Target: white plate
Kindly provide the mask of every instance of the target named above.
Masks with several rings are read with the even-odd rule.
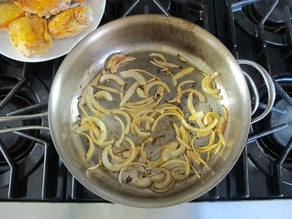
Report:
[[[93,22],[90,27],[77,36],[72,38],[68,38],[53,40],[53,46],[49,52],[39,57],[30,57],[30,58],[23,56],[17,52],[15,48],[11,45],[7,31],[0,31],[0,54],[12,59],[24,62],[40,62],[49,60],[57,58],[66,54],[71,51],[72,48],[83,38],[91,32],[96,29],[100,22],[104,13],[106,2],[106,0],[87,0],[81,5],[91,5],[93,12]]]

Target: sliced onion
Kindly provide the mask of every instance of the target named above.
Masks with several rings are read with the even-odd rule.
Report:
[[[215,132],[213,131],[212,130],[209,138],[208,144],[204,146],[200,146],[196,147],[196,149],[197,151],[205,153],[210,151],[216,147],[217,145],[214,144],[215,138]],[[196,138],[193,138],[192,143],[193,146],[194,144],[194,139]]]
[[[197,81],[186,78],[195,72],[195,67],[189,66],[172,73],[173,68],[183,68],[176,64],[169,62],[163,54],[157,53],[150,54],[152,64],[158,67],[157,73],[166,73],[176,87],[176,96],[169,101],[170,92],[175,88],[153,73],[142,69],[119,69],[120,64],[136,59],[122,54],[115,54],[106,61],[104,70],[98,74],[84,91],[78,104],[81,115],[81,119],[75,132],[85,136],[88,140],[88,149],[85,155],[87,160],[94,158],[95,146],[101,151],[99,161],[95,166],[88,168],[91,172],[102,166],[112,172],[118,172],[118,180],[122,186],[122,175],[126,168],[135,165],[142,165],[146,171],[132,180],[132,184],[139,188],[149,188],[155,192],[166,192],[173,187],[176,181],[186,179],[194,174],[199,178],[203,167],[211,170],[208,163],[212,155],[216,155],[226,144],[224,137],[224,133],[228,119],[228,110],[223,105],[223,115],[210,111],[196,111],[194,101],[205,102],[206,100],[205,93],[218,100],[222,97],[214,79],[218,77],[218,73],[210,74],[201,73],[203,77],[201,84],[204,94],[191,86]],[[152,133],[156,131],[158,123],[166,116],[176,116],[173,126],[175,140],[164,145],[155,145]],[[115,118],[119,124],[116,128],[121,129],[119,137],[114,135],[114,139],[107,140],[108,130],[103,118],[107,121],[112,121],[107,119]],[[196,138],[210,135],[207,145],[195,145]],[[107,109],[101,105],[107,101],[118,103],[116,108]],[[176,103],[183,101],[186,94],[188,95],[186,108],[179,108]],[[120,85],[120,89],[114,88],[103,82],[113,82]],[[154,151],[150,148],[145,149],[146,144],[153,142]],[[182,63],[187,61],[178,54],[177,57]],[[123,142],[129,143],[130,147],[120,147]],[[127,136],[135,136],[135,142]],[[194,94],[199,99],[194,100]],[[185,78],[189,80],[179,81]]]
[[[138,85],[138,82],[135,82],[135,84],[134,82],[126,92],[124,96],[122,98],[120,102],[119,106],[124,106],[126,102],[130,99],[135,92],[137,87],[138,87],[139,83]]]
[[[155,81],[148,83],[145,85],[144,92],[145,96],[147,96],[148,98],[150,90],[153,86],[158,85],[159,85],[163,87],[170,93],[170,90],[166,83],[163,83],[165,82],[155,80]]]
[[[166,188],[170,185],[173,180],[169,170],[165,168],[159,168],[158,170],[161,172],[165,174],[164,178],[161,182],[157,181],[154,181],[153,183],[153,187],[156,189],[160,190]]]
[[[122,143],[125,137],[125,126],[123,122],[118,116],[114,116],[115,118],[116,119],[117,119],[121,126],[121,134],[119,139],[115,142],[115,146],[119,147],[121,143]]]
[[[175,74],[172,79],[174,86],[177,86],[177,80],[187,75],[188,74],[192,73],[194,71],[194,67],[187,67],[183,69]]]
[[[216,120],[215,118],[212,123],[207,126],[203,128],[197,128],[189,124],[183,119],[181,121],[184,127],[189,130],[202,136],[204,136],[210,133],[213,128],[215,127],[218,122],[217,118]]]
[[[144,92],[144,90],[139,87],[138,87],[136,91],[138,96],[141,98],[147,98],[147,97]]]
[[[172,154],[171,154],[177,147],[179,145],[178,142],[171,142],[171,143],[164,145],[163,145],[159,147],[154,151],[153,150],[152,156],[159,152],[160,150],[161,152],[160,159],[164,162],[169,160],[171,158]]]
[[[175,167],[171,169],[171,176],[176,180],[183,180],[189,177],[190,176],[185,174],[186,170],[185,172],[186,167],[180,166],[176,167]],[[180,171],[184,173],[179,173]]]
[[[148,55],[151,57],[155,57],[160,59],[161,61],[166,62],[166,60],[165,56],[159,53],[152,53]]]
[[[187,151],[187,156],[190,157],[191,160],[199,164],[201,164],[205,166],[209,166],[207,164],[202,158],[200,154],[201,153],[199,153],[195,150],[193,151]]]
[[[187,101],[187,108],[191,114],[191,116],[189,118],[190,121],[195,121],[200,128],[203,128],[204,126],[202,120],[204,116],[204,112],[202,111],[196,112],[196,111],[193,104],[193,93],[189,93],[189,95]]]
[[[162,189],[159,189],[155,188],[154,184],[152,187],[151,185],[151,190],[157,193],[163,193],[169,191],[174,186],[175,182],[175,180],[174,180],[170,182],[170,184],[166,187]]]
[[[138,187],[139,188],[149,188],[151,186],[152,182],[149,177],[144,177],[146,178],[137,178],[133,181],[134,185]]]
[[[153,138],[152,137],[148,137],[147,139],[142,142],[140,150],[140,154],[143,161],[147,163],[149,162],[147,155],[147,154],[144,149],[145,145],[150,142],[153,142]]]
[[[134,127],[134,129],[136,134],[141,137],[147,137],[151,135],[151,133],[149,132],[145,132],[140,130],[136,124]]]
[[[143,87],[146,83],[146,81],[142,74],[138,72],[132,71],[121,71],[120,74],[122,77],[123,78],[132,78],[137,82],[138,82],[139,85],[143,85]]]
[[[167,101],[171,103],[176,102],[180,103],[181,102],[181,98],[183,94],[188,93],[192,93],[196,95],[199,99],[200,102],[205,102],[206,100],[205,96],[199,91],[195,89],[191,88],[190,88],[183,90],[178,93],[176,97],[171,100]]]
[[[100,131],[101,129],[100,134],[100,135],[96,143],[99,144],[103,143],[106,140],[108,132],[107,134],[107,128],[104,122],[98,118],[94,117],[89,117],[89,116],[85,118],[84,119],[82,122],[90,124],[89,127],[90,125],[90,130],[95,128],[96,126]]]
[[[100,81],[102,83],[104,83],[106,81],[112,80],[119,84],[119,85],[123,87],[125,86],[125,82],[118,76],[113,74],[104,74],[106,75],[102,75]]]
[[[125,134],[128,134],[130,130],[131,119],[128,113],[124,111],[117,109],[113,110],[112,111],[113,114],[118,114],[124,116],[125,120],[126,118]]]
[[[207,125],[211,123],[212,123],[212,122],[215,118],[218,122],[220,120],[220,116],[215,112],[209,112],[205,114],[203,121],[204,124]]]
[[[183,166],[185,165],[185,161],[184,161],[180,159],[172,159],[162,164],[161,167],[174,166],[174,167],[177,166]]]
[[[89,143],[87,152],[86,153],[86,160],[90,160],[92,157],[95,149],[94,144],[92,140],[87,134],[83,133],[80,133],[83,135],[87,138]]]
[[[124,63],[127,62],[135,60],[137,58],[131,57],[133,56],[128,56],[118,53],[113,55],[106,61],[105,69],[111,71],[109,72],[113,74],[116,73],[119,66]]]
[[[141,69],[131,69],[127,71],[139,72],[137,73],[140,73],[145,74],[151,77],[151,79],[154,78],[158,80],[162,80],[160,78],[153,74],[148,71]]]
[[[145,99],[144,99],[134,102],[129,102],[125,104],[127,107],[134,107],[132,108],[136,107],[140,107],[143,106],[143,107],[148,105],[149,104],[153,103],[154,101],[153,97],[149,97]]]
[[[187,61],[182,55],[178,53],[177,55],[177,59],[180,61],[186,63],[184,62],[188,62]]]
[[[178,83],[177,89],[178,93],[182,91],[182,87],[187,84],[194,84],[197,82],[194,80],[184,80],[186,81],[182,81],[179,85]]]
[[[183,118],[183,117],[179,112],[175,111],[168,110],[170,111],[166,112],[165,113],[160,115],[155,121],[151,129],[152,132],[155,130],[158,123],[162,118],[169,115],[173,115],[177,117],[182,120]]]
[[[205,76],[202,81],[201,84],[203,91],[210,95],[211,96],[215,99],[219,99],[218,100],[222,99],[222,97],[223,96],[219,95],[220,91],[221,90],[217,88],[214,79],[219,76],[219,73],[217,72],[215,72],[211,75],[205,75]]]
[[[105,167],[109,170],[115,172],[119,171],[124,167],[125,167],[134,160],[136,154],[135,151],[135,145],[132,139],[128,138],[125,138],[125,139],[129,144],[131,148],[130,150],[131,152],[130,156],[128,158],[127,157],[123,163],[113,164],[109,161],[108,157],[109,155],[109,151],[112,147],[111,145],[105,148],[102,153],[102,162],[104,166]]]
[[[189,177],[191,170],[190,170],[191,168],[190,163],[186,155],[184,153],[184,157],[186,161],[185,160],[185,165],[183,166],[178,166],[171,169],[171,173],[172,177],[176,180],[183,180]],[[182,174],[180,173],[177,172],[182,172]]]
[[[93,87],[98,88],[96,89],[107,91],[113,93],[119,94],[121,92],[111,87],[106,86],[102,85],[93,85]]]
[[[154,59],[150,61],[150,63],[158,67],[163,69],[164,68],[179,68],[181,67],[173,63],[162,61],[156,60],[158,59]]]
[[[113,101],[113,98],[110,92],[102,90],[101,90],[97,92],[93,95],[98,98],[103,98],[108,101]]]

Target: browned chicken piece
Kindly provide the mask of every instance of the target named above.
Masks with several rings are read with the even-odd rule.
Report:
[[[42,17],[43,16],[47,18],[48,18],[52,15],[55,15],[62,11],[63,11],[69,8],[72,0],[14,0],[15,3],[26,11],[33,14],[36,14]]]
[[[62,12],[54,17],[53,17],[51,21],[49,21],[48,26],[49,32],[52,37],[56,39],[76,36],[77,35],[89,27],[93,20],[92,10],[90,6],[80,6],[79,4],[79,6],[72,8]]]
[[[21,17],[11,22],[8,27],[8,33],[12,44],[16,49],[20,53],[24,56],[30,57],[33,56],[39,56],[49,51],[52,46],[52,40],[48,32],[47,24],[46,20],[36,15],[31,15],[26,17]]]
[[[24,11],[19,7],[13,3],[11,2],[6,2],[4,3],[0,3],[0,29],[8,27],[8,24],[12,21],[16,19],[24,14]]]

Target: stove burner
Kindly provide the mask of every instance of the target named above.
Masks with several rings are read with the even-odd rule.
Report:
[[[32,107],[35,105],[40,105],[43,110],[42,102],[46,101],[48,97],[48,90],[38,79],[31,74],[25,72],[25,66],[23,70],[16,66],[1,66],[0,71],[1,72],[0,79],[0,116],[5,116],[37,113],[36,107]],[[19,132],[0,134],[0,175],[1,179],[0,184],[0,188],[7,185],[9,182],[9,173],[11,170],[11,161],[15,166],[17,165],[21,171],[19,171],[19,178],[23,177],[30,173],[36,166],[41,159],[43,155],[41,147],[36,147],[40,144],[31,139],[30,136],[38,136],[43,135],[45,131],[27,131],[23,132]],[[44,119],[38,119],[34,120],[30,120],[7,122],[0,122],[0,129],[8,127],[15,127],[31,125],[42,125],[48,122]]]
[[[264,27],[269,30],[270,30],[275,33],[277,33],[286,28],[286,20],[284,8],[285,7],[287,6],[292,12],[292,3],[291,1],[281,0],[277,3],[277,1],[273,0],[264,0],[266,1],[261,1],[254,4],[249,7],[248,6],[250,15],[255,21],[255,22],[260,23],[266,19],[264,23]],[[271,8],[271,6],[274,6],[274,9],[270,12]]]
[[[5,145],[6,149],[12,158],[17,162],[18,162],[22,159],[31,151],[32,147],[32,142],[17,136],[17,137],[12,133],[8,133],[4,135],[0,135],[1,137],[2,143]],[[15,95],[11,101],[7,103],[5,107],[1,110],[0,111],[0,116],[4,116],[8,114],[10,112],[12,112],[18,109],[26,107],[33,104],[33,103],[28,100],[28,99],[18,95],[17,96]],[[0,129],[11,126],[14,127],[28,125],[34,125],[38,122],[39,123],[40,121],[35,121],[31,122],[25,121],[16,121],[12,122],[2,122],[0,125]],[[2,155],[0,155],[0,167],[6,164],[6,161]],[[7,95],[7,93],[0,88],[0,93],[6,95]],[[3,100],[2,96],[1,94],[0,99],[1,100]],[[29,133],[30,135],[34,132],[30,131]]]
[[[235,19],[239,26],[243,28],[247,32],[252,35],[258,38],[262,41],[273,45],[282,46],[292,45],[290,21],[292,13],[292,2],[288,0],[244,0],[240,1],[234,0],[227,0],[231,11],[231,17]]]
[[[287,146],[288,142],[291,137],[292,123],[292,106],[282,97],[279,94],[275,102],[274,109],[283,109],[283,112],[279,112],[272,111],[269,116],[260,123],[259,124],[260,127],[259,130],[263,129],[266,127],[277,127],[287,123],[287,127],[271,134],[259,140],[261,144],[263,144],[266,149],[266,151],[276,158],[279,158],[283,150]],[[292,75],[291,77],[277,78],[276,79],[277,82],[281,87],[288,95],[291,99],[292,95]],[[286,158],[286,162],[292,162],[292,150]]]
[[[274,175],[274,169],[271,167],[276,165],[278,169],[281,168],[283,181],[287,183],[292,184],[292,150],[290,150],[291,146],[292,130],[292,74],[284,74],[274,78],[276,82],[277,97],[275,101],[275,104],[269,116],[268,116],[253,127],[255,132],[258,133],[262,130],[275,129],[275,131],[266,136],[261,138],[257,140],[257,145],[251,144],[249,153],[251,159],[259,168],[265,172],[270,175]]]

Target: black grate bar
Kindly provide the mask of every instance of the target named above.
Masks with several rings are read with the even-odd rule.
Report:
[[[278,160],[278,164],[281,165],[282,165],[285,160],[287,157],[289,153],[292,149],[292,137],[291,137],[288,142],[286,146],[285,145],[285,149],[282,153],[279,159]]]
[[[127,16],[135,9],[138,4],[139,4],[140,0],[135,0],[137,1],[134,1],[131,5],[122,16],[122,17],[126,17]]]
[[[274,80],[275,90],[276,88],[277,94],[278,92],[280,96],[281,95],[283,99],[285,99],[290,106],[292,106],[292,99],[279,84],[278,82]]]
[[[232,4],[231,6],[231,10],[234,12],[241,11],[243,7],[247,6],[248,5],[253,4],[261,0],[242,0],[244,1],[240,1]]]
[[[242,154],[242,161],[241,159],[242,165],[242,179],[241,179],[243,184],[239,188],[238,186],[239,194],[241,194],[243,198],[244,197],[246,198],[250,196],[249,179],[248,167],[247,160],[248,158],[246,146],[245,146],[244,150]]]
[[[44,165],[43,169],[42,184],[42,190],[41,197],[43,200],[48,198],[46,190],[49,186],[48,185],[48,160],[49,162],[48,155],[48,143],[45,141],[41,139],[25,133],[17,131],[16,131],[12,133],[14,133],[20,136],[36,142],[44,146]]]
[[[260,23],[255,27],[258,34],[258,39],[260,47],[259,50],[260,50],[258,55],[257,59],[261,58],[263,59],[263,63],[265,63],[265,69],[269,72],[271,72],[271,67],[269,58],[268,53],[266,47],[267,49],[267,40],[265,39],[264,28],[263,24]]]
[[[267,13],[262,19],[260,22],[261,25],[263,25],[271,14],[279,2],[279,0],[275,0],[273,4],[272,3],[271,7]]]
[[[17,188],[19,188],[18,183],[18,167],[17,167],[12,159],[8,153],[5,146],[4,147],[4,143],[0,140],[0,151],[2,154],[4,158],[7,162],[9,166],[10,170],[9,182],[8,195],[8,199],[13,199],[17,193]]]
[[[133,2],[130,6],[125,12],[122,16],[123,17],[127,16],[134,10],[138,7],[141,2],[141,0],[137,0]],[[152,0],[152,1],[162,13],[166,15],[170,15],[170,14],[166,8],[162,5],[160,1],[156,0]],[[144,3],[144,14],[148,14],[149,13],[148,9],[148,5]]]
[[[47,109],[48,105],[48,102],[47,101],[43,101],[45,102],[41,102],[27,107],[22,108],[18,110],[16,110],[12,112],[7,113],[7,116],[21,115],[32,112],[36,110]]]
[[[292,14],[291,16],[290,11],[288,6],[285,6],[284,9],[286,21],[286,29],[287,27],[286,33],[287,43],[289,54],[287,55],[291,56],[292,54],[292,23],[291,18],[292,20]]]
[[[232,51],[233,55],[237,58],[239,58],[238,52],[236,48],[237,48],[237,39],[236,35],[235,20],[233,14],[232,7],[229,7],[228,10],[228,19],[227,19],[229,23],[228,24],[230,25],[227,25],[229,29],[229,31],[228,32],[231,40],[232,46],[231,44],[232,48]]]
[[[287,110],[278,108],[273,106],[271,109],[272,112],[274,112],[282,114],[286,114],[287,112]],[[263,103],[259,103],[259,108],[262,109],[266,109],[267,107],[267,105]]]
[[[272,191],[273,195],[280,197],[284,196],[283,195],[282,180],[282,171],[281,169],[283,164],[289,153],[292,149],[292,137],[291,137],[288,142],[286,146],[285,145],[285,150],[284,150],[279,158],[279,159],[272,164],[273,165],[272,174]]]
[[[27,72],[26,67],[27,69],[26,65],[27,67],[26,63],[24,63],[21,79],[19,81],[10,91],[0,103],[0,110],[3,109],[3,108],[7,103],[14,95],[16,93],[20,90],[23,85],[27,80]]]
[[[168,15],[169,17],[170,14],[166,8],[160,3],[161,2],[157,0],[153,0],[153,1],[161,11],[162,12],[166,15]]]
[[[283,124],[278,126],[277,126],[273,128],[267,130],[257,134],[252,135],[248,138],[247,143],[248,144],[253,142],[260,138],[264,137],[271,134],[279,131],[284,129],[288,127],[288,124]]]

